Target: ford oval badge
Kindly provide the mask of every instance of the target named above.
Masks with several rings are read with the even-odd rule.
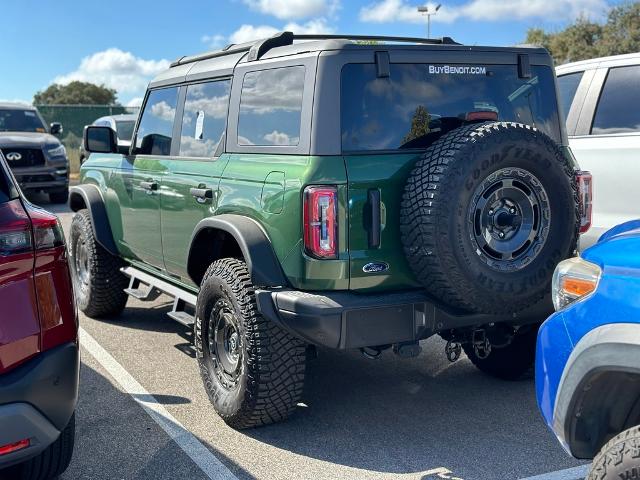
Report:
[[[364,265],[362,269],[364,273],[378,273],[383,272],[389,269],[389,265],[387,263],[383,262],[372,262],[365,265]]]

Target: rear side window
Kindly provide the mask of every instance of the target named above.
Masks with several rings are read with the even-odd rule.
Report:
[[[240,108],[238,123],[238,145],[294,146],[298,145],[300,137],[301,117],[305,71],[305,66],[294,66],[246,73],[244,77],[241,95]]]
[[[558,77],[558,93],[564,119],[566,121],[572,105],[576,92],[584,74],[584,72],[577,72],[564,75]]]
[[[595,114],[591,133],[595,135],[629,133],[640,132],[640,92],[640,66],[630,66],[613,68],[609,70],[598,104]]]
[[[230,80],[223,80],[213,82],[188,85],[182,121],[180,148],[180,156],[201,157],[213,157],[223,137],[225,131],[230,85]]]
[[[519,122],[535,126],[557,141],[561,141],[553,71],[549,67],[531,66],[532,78],[519,79],[516,65],[488,66],[461,66],[418,64],[391,64],[389,78],[378,78],[374,64],[350,64],[343,67],[341,96],[342,146],[344,151],[385,150],[423,148],[429,145],[440,135],[473,119],[490,119]]]
[[[176,109],[178,91],[177,87],[169,88],[151,91],[146,102],[136,137],[136,153],[140,154],[166,156],[170,155],[172,138],[173,127]]]

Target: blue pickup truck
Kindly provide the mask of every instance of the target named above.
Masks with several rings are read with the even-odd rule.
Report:
[[[640,219],[619,225],[605,233],[594,246],[584,251],[581,256],[561,262],[554,273],[552,291],[556,312],[541,326],[538,336],[536,363],[536,387],[538,404],[546,421],[566,450],[576,458],[594,460],[587,480],[640,479],[640,358]]]

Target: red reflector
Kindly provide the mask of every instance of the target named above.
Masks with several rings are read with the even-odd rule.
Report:
[[[336,258],[337,254],[337,187],[325,186],[313,186],[305,188],[304,193],[303,221],[304,227],[304,240],[306,252],[317,258],[325,259]]]
[[[17,442],[1,446],[0,447],[0,456],[5,455],[21,450],[30,446],[30,439],[25,439]]]
[[[476,121],[480,120],[493,121],[498,121],[498,114],[493,111],[474,111],[472,112],[468,112],[465,117],[465,121]]]
[[[584,233],[588,231],[592,222],[593,181],[591,173],[587,171],[580,171],[576,173],[576,179],[578,187],[579,197],[580,227],[580,234]]]

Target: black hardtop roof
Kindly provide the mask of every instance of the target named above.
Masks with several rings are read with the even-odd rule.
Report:
[[[509,47],[473,46],[459,44],[449,37],[433,39],[410,37],[354,35],[298,35],[291,32],[279,32],[271,37],[241,44],[231,44],[221,49],[194,55],[181,57],[173,62],[169,69],[160,74],[150,83],[151,87],[172,84],[174,79],[200,70],[205,77],[205,72],[220,72],[224,75],[230,75],[238,63],[256,61],[262,58],[278,58],[302,53],[338,50],[392,50],[401,49],[405,50],[442,49],[475,52],[502,52],[540,54],[549,55],[545,48],[526,45]]]

